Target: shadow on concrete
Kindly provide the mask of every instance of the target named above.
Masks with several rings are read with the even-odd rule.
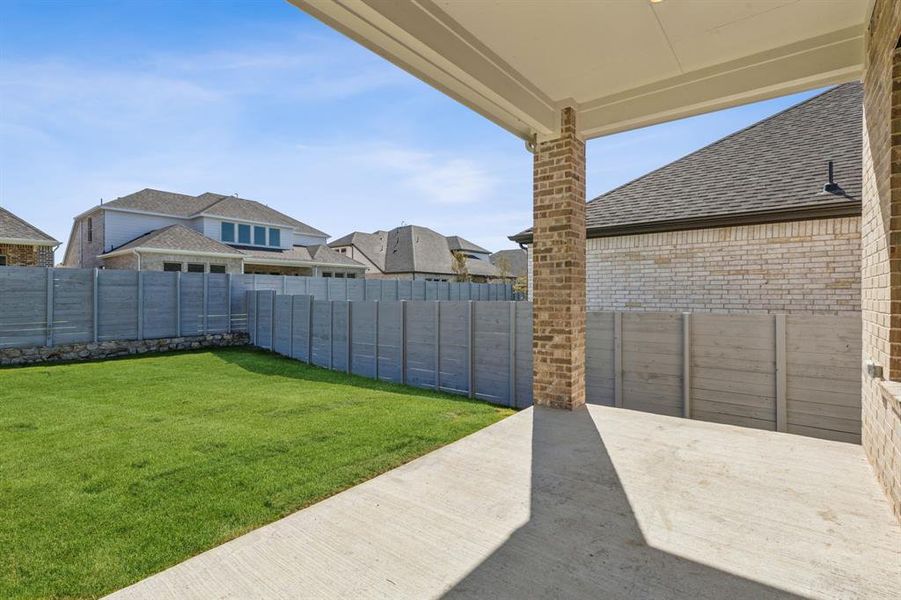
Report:
[[[584,408],[571,412],[534,407],[533,415],[530,518],[526,524],[514,532],[506,542],[445,594],[445,598],[508,598],[679,599],[688,598],[731,599],[800,598],[793,594],[650,547],[644,538],[612,461],[588,410]]]

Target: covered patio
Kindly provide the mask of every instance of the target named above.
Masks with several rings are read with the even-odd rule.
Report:
[[[901,583],[901,535],[860,446],[591,405],[573,413],[536,406],[399,468],[196,557],[110,596],[117,599],[294,598],[711,598],[865,598],[873,600],[894,598]]]

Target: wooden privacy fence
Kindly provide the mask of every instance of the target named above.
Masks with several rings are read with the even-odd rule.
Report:
[[[412,299],[451,299],[506,300],[514,297],[510,284],[489,284],[271,276],[56,268],[2,267],[0,271],[0,348],[43,346],[117,340],[137,340],[245,331],[247,316],[245,292],[249,290],[277,290],[281,293],[305,293],[320,299],[383,300]]]
[[[307,295],[276,295],[272,290],[247,293],[249,332],[253,344],[308,363],[376,379],[466,395],[506,406],[525,407],[531,405],[532,349],[531,304],[526,302],[452,301],[371,301],[319,300]]]
[[[586,385],[589,402],[657,413],[859,443],[861,426],[861,316],[803,315],[768,315],[589,312],[587,318]]]
[[[590,311],[587,318],[586,385],[588,402],[656,413],[860,443],[860,396],[861,322],[859,316],[624,313]],[[308,296],[282,296],[268,291],[247,294],[251,343],[309,363],[372,378],[459,393],[510,406],[523,407],[531,405],[531,304],[527,302],[358,302],[318,300]]]

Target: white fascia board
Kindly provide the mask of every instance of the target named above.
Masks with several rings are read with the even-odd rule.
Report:
[[[4,244],[15,245],[47,246],[57,246],[61,245],[61,242],[54,240],[36,239],[14,238],[0,238],[0,243]]]
[[[98,258],[104,258],[136,253],[143,254],[164,254],[193,256],[241,259],[246,259],[247,257],[241,254],[205,252],[177,249],[163,249],[155,248],[140,247],[136,248],[130,248],[117,250],[99,255]]]

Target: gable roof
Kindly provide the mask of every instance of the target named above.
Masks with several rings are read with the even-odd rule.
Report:
[[[451,251],[467,251],[479,253],[489,254],[490,251],[480,246],[479,246],[468,240],[459,236],[448,236],[447,239],[448,245]]]
[[[498,267],[499,271],[501,270],[499,266],[499,261],[507,260],[507,272],[509,276],[517,277],[526,276],[528,271],[528,258],[526,250],[520,249],[508,249],[496,252],[490,255],[489,259],[491,263]]]
[[[200,233],[182,225],[171,225],[147,233],[102,255],[107,256],[130,250],[144,249],[165,250],[182,253],[226,254],[238,257],[243,256],[242,252],[205,236]]]
[[[0,241],[8,240],[12,241],[17,240],[34,245],[58,245],[60,242],[4,208],[0,207]]]
[[[862,86],[858,81],[836,87],[721,139],[701,149],[597,197],[586,205],[587,234],[597,236],[748,223],[855,214],[860,213],[862,149]],[[828,182],[828,161],[833,161],[835,180],[841,188],[835,192],[823,192],[823,186]],[[509,238],[517,241],[531,241],[530,229]]]
[[[323,264],[334,266],[345,266],[351,268],[365,269],[364,265],[324,245],[319,244],[308,246],[295,246],[290,249],[275,249],[241,248],[241,252],[246,255],[246,262],[253,264],[302,263]]]
[[[316,236],[329,237],[325,233],[263,204],[259,202],[242,198],[209,192],[195,196],[147,188],[102,204],[101,208],[108,208],[153,213],[183,218],[192,218],[200,216],[207,216],[279,225],[293,228],[297,233]]]
[[[408,225],[385,231],[380,230],[373,233],[354,232],[330,243],[330,247],[353,245],[370,261],[385,273],[420,273],[453,274],[453,259],[452,252],[465,247],[474,252],[487,253],[488,251],[458,236],[446,237],[435,231],[422,226]],[[488,261],[467,259],[467,267],[471,275],[498,276],[498,270]]]

